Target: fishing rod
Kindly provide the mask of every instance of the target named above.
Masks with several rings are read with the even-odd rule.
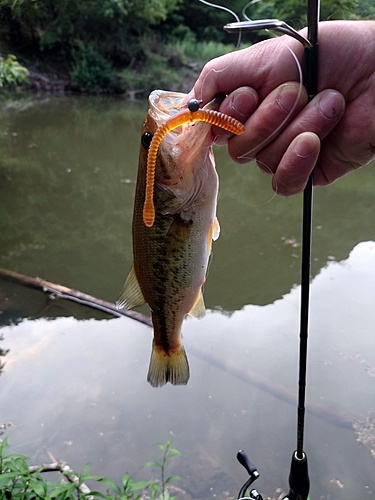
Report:
[[[289,494],[282,500],[308,500],[310,485],[307,457],[304,450],[305,398],[307,362],[307,347],[308,333],[311,263],[311,238],[312,226],[313,186],[311,173],[303,194],[302,239],[301,278],[300,335],[299,360],[298,402],[297,411],[297,448],[292,457],[289,478]],[[303,82],[308,92],[309,102],[317,93],[318,61],[318,27],[320,12],[320,0],[308,0],[307,15],[307,23],[308,31],[307,39],[283,21],[273,19],[254,21],[249,20],[241,22],[230,23],[224,26],[225,31],[239,33],[250,30],[274,30],[291,36],[303,44],[304,50]],[[239,500],[251,499],[256,500],[264,500],[256,489],[249,490],[252,483],[259,477],[259,473],[244,451],[240,450],[237,455],[237,459],[247,470],[249,477],[240,490],[238,497]],[[245,496],[247,492],[249,496]]]

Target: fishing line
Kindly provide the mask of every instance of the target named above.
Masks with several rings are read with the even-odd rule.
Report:
[[[230,9],[224,6],[216,4],[209,2],[206,0],[198,0],[202,3],[208,6],[219,9],[219,10],[223,10],[231,14],[235,18],[237,22],[240,22],[240,20],[236,13]],[[241,30],[238,35],[237,43],[236,46],[236,50],[240,47],[241,39]],[[259,0],[258,0],[256,1],[261,1]]]
[[[296,55],[288,45],[284,44],[291,54],[295,61],[298,72],[299,88],[296,99],[291,109],[288,114],[275,130],[259,144],[252,149],[237,158],[251,161],[254,160],[271,174],[275,173],[264,163],[256,160],[256,156],[252,155],[255,150],[260,151],[265,146],[269,144],[285,125],[295,110],[297,106],[303,90],[303,74],[301,65]],[[202,3],[211,7],[221,9],[232,14],[237,21],[236,23],[232,23],[223,27],[225,31],[232,31],[226,27],[237,25],[235,31],[241,36],[243,31],[240,26],[245,24],[241,22],[237,14],[226,7],[203,0],[198,0]],[[265,20],[268,21],[277,21],[277,26],[273,23],[272,29],[285,33],[290,34],[300,41],[305,44],[309,44],[308,40],[305,39],[295,30],[282,21],[274,20]],[[252,21],[246,12],[247,8],[263,0],[251,0],[242,8],[242,16],[248,21],[255,23],[262,23],[265,21]],[[275,38],[279,37],[266,26],[262,29]],[[274,199],[274,194],[272,197],[260,205],[257,204],[249,205],[257,207],[266,205]],[[208,71],[202,82],[202,87],[204,86],[206,79],[210,76]],[[226,68],[219,70],[214,69],[210,70],[216,73],[223,72]],[[277,195],[277,180],[276,179],[274,191]],[[236,51],[239,47],[239,39],[236,48]]]
[[[220,9],[226,11],[234,16],[238,23],[240,20],[236,13],[234,12],[230,9],[224,6],[216,4],[209,2],[206,0],[198,0],[202,3],[205,4],[214,8]]]
[[[298,70],[299,80],[299,88],[297,96],[295,101],[289,113],[274,131],[265,139],[259,144],[251,150],[238,157],[240,159],[245,159],[252,160],[257,158],[252,157],[251,154],[255,149],[260,150],[274,138],[284,126],[288,122],[289,118],[296,108],[298,104],[300,97],[302,93],[303,85],[303,76],[301,64],[300,64],[296,55],[292,50],[292,49],[285,44],[284,47],[288,49],[295,61]],[[273,173],[271,170],[270,168],[271,173]]]
[[[252,0],[246,4],[243,8],[242,11],[242,15],[246,20],[251,21],[251,19],[247,16],[246,11],[248,7],[261,1],[264,1],[262,0]]]

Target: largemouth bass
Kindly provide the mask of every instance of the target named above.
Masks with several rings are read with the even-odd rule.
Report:
[[[155,153],[155,181],[152,187],[151,202],[154,212],[150,223],[144,219],[144,208],[146,196],[148,150],[152,139],[162,126],[187,108],[183,103],[185,94],[156,90],[149,95],[149,110],[143,124],[132,228],[134,263],[117,303],[118,308],[130,309],[148,303],[151,308],[154,336],[151,358],[147,380],[154,387],[162,386],[168,382],[177,385],[187,384],[189,377],[189,365],[183,345],[181,331],[183,321],[187,313],[200,319],[205,313],[202,289],[206,274],[212,243],[219,235],[219,226],[216,216],[216,209],[218,189],[218,177],[215,168],[212,146],[214,138],[211,131],[211,124],[199,121],[178,126],[166,134]],[[202,109],[217,110],[223,98],[216,98]]]

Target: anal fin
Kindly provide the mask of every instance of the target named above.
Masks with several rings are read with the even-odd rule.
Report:
[[[200,319],[204,317],[206,311],[205,310],[204,298],[203,297],[202,289],[200,289],[195,303],[191,309],[188,314],[198,319]]]

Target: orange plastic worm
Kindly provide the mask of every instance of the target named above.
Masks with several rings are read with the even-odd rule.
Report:
[[[157,153],[162,140],[167,133],[187,123],[200,121],[209,123],[237,135],[242,134],[245,130],[245,126],[234,118],[217,111],[199,109],[196,111],[184,110],[176,114],[170,118],[162,125],[157,129],[150,144],[147,162],[146,185],[145,201],[143,211],[143,218],[144,222],[147,227],[152,227],[155,219],[155,209],[153,200],[154,194],[154,185],[156,165]]]

